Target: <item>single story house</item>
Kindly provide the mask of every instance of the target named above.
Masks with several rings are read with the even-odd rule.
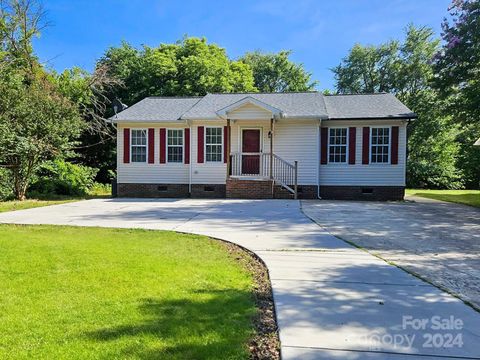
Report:
[[[111,119],[117,125],[117,192],[120,197],[190,197],[243,198],[300,198],[400,200],[404,197],[406,160],[406,124],[417,116],[394,96],[386,93],[359,95],[326,95],[316,92],[292,92],[288,93],[244,93],[208,94],[202,97],[149,97],[120,112]]]

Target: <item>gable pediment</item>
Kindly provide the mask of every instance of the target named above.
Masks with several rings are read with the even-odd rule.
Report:
[[[273,117],[280,117],[282,113],[281,110],[263,102],[253,98],[254,97],[245,97],[239,101],[235,102],[224,108],[217,111],[217,115],[223,118],[238,119],[269,119]]]

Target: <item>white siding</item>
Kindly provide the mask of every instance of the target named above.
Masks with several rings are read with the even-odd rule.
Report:
[[[402,122],[398,122],[394,124],[390,121],[386,123],[376,120],[368,122],[363,122],[357,121],[353,122],[325,121],[322,124],[323,127],[349,127],[356,126],[356,165],[340,164],[329,164],[320,166],[320,185],[347,185],[360,186],[364,185],[371,186],[405,186],[406,141],[406,123]],[[383,126],[387,127],[394,126],[399,126],[399,140],[398,165],[382,164],[374,164],[362,165],[362,150],[363,126]]]
[[[228,113],[228,117],[232,119],[238,119],[240,120],[247,119],[251,121],[251,119],[269,119],[272,117],[272,113],[260,107],[250,103],[248,103]]]
[[[160,142],[159,128],[178,128],[183,129],[189,126],[182,123],[182,125],[176,124],[171,125],[167,124],[159,126],[158,124],[145,124],[123,124],[117,128],[117,179],[118,183],[149,183],[158,184],[162,183],[169,184],[188,184],[189,180],[189,164],[169,163],[159,164]],[[124,128],[142,128],[146,129],[150,128],[154,128],[155,133],[154,140],[154,164],[142,163],[123,163],[123,134]]]
[[[217,121],[195,121],[191,129],[192,139],[191,143],[192,153],[191,159],[192,167],[192,184],[225,184],[226,180],[226,172],[227,170],[226,165],[223,161],[219,162],[211,162],[197,163],[198,157],[197,158],[198,150],[198,126],[217,126],[222,128],[222,132],[225,125],[226,125],[226,121]]]
[[[322,126],[330,127],[334,126],[357,127],[356,136],[356,165],[340,165],[334,164],[320,165],[320,172],[318,176],[319,156],[319,126],[318,121],[308,120],[280,120],[275,123],[274,146],[274,153],[292,164],[297,159],[299,167],[299,185],[316,185],[320,176],[320,185],[353,185],[360,186],[364,185],[405,186],[406,132],[406,122],[399,122],[394,123],[390,122],[338,121],[323,121]],[[217,120],[211,121],[194,121],[190,124],[166,123],[123,124],[118,126],[117,147],[117,177],[119,183],[149,183],[188,184],[190,177],[190,166],[186,164],[159,164],[159,128],[191,128],[191,178],[193,184],[224,184],[226,179],[226,165],[223,161],[216,163],[197,163],[197,133],[198,126],[218,126],[223,128],[227,121]],[[399,126],[399,165],[362,165],[362,126],[390,126],[394,125]],[[154,164],[142,163],[123,163],[123,128],[155,128]],[[231,152],[241,152],[241,130],[245,128],[262,128],[262,152],[270,152],[270,141],[268,134],[270,127],[270,121],[266,119],[260,120],[232,120],[231,129]]]
[[[318,150],[319,125],[318,121],[280,120],[275,124],[274,153],[290,163],[298,160],[298,183],[301,185],[316,185],[318,181],[318,176],[319,148]]]

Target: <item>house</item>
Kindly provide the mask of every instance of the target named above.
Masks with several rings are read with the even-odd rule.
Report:
[[[387,93],[360,95],[326,95],[316,92],[294,92],[290,93],[253,93],[211,94],[201,97],[148,97],[111,118],[117,126],[117,190],[120,197],[187,197],[244,198],[303,198],[400,200],[404,197],[406,159],[406,125],[417,116],[392,95]]]

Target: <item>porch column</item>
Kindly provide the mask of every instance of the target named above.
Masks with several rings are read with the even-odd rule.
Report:
[[[274,137],[273,126],[274,121],[273,116],[270,120],[270,158],[269,171],[270,179],[273,179],[273,135]]]
[[[227,132],[226,147],[225,152],[226,150],[227,162],[227,179],[229,178],[231,171],[231,122],[229,118],[227,118]]]

